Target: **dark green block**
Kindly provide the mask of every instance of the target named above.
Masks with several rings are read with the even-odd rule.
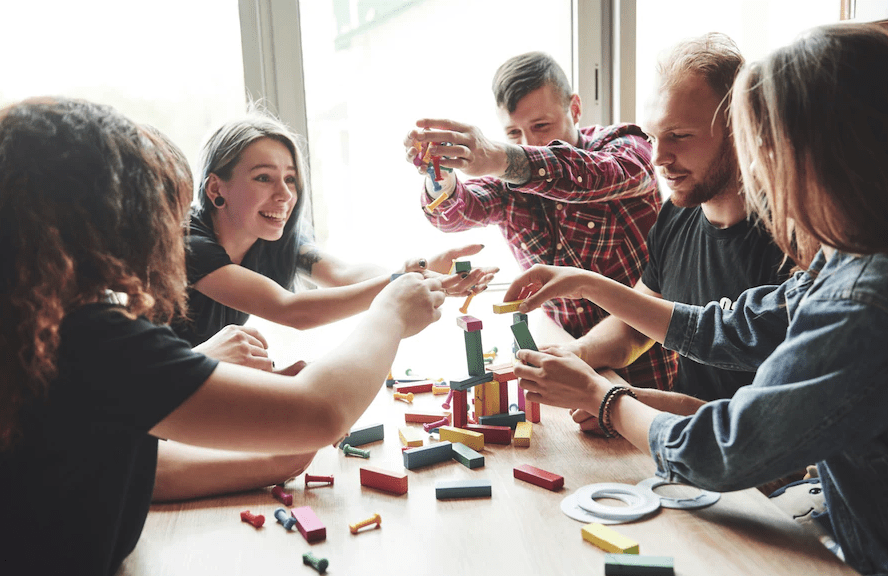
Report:
[[[485,370],[483,359],[483,353],[481,335],[480,331],[467,332],[464,332],[467,364],[468,372],[470,376],[479,376],[484,374]]]
[[[462,443],[452,443],[453,458],[455,459],[468,468],[472,469],[485,466],[484,456]]]
[[[456,273],[467,272],[471,271],[472,267],[470,261],[456,261],[454,264],[454,272]]]
[[[607,553],[605,557],[605,576],[674,576],[674,562],[672,557],[639,555],[635,554],[617,554]]]
[[[527,323],[523,321],[514,323],[511,327],[515,340],[521,349],[528,349],[537,351],[538,349],[529,330]]]

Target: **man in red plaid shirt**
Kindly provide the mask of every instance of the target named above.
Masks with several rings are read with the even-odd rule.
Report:
[[[645,240],[662,204],[651,160],[651,146],[641,128],[630,124],[576,128],[581,114],[581,99],[572,91],[563,70],[549,55],[534,52],[511,58],[498,69],[493,84],[500,119],[510,143],[491,142],[477,128],[448,120],[420,120],[404,141],[411,161],[417,153],[414,142],[430,142],[430,154],[441,157],[440,166],[458,169],[472,178],[462,182],[451,172],[442,171],[441,190],[436,192],[432,178],[426,178],[422,202],[424,208],[444,192],[449,196],[433,210],[423,210],[431,223],[445,233],[497,224],[521,267],[526,269],[537,263],[585,268],[633,287],[640,278],[648,257]],[[676,370],[676,355],[656,345],[618,373],[634,386],[669,390]],[[588,300],[555,299],[543,305],[549,316],[575,338],[581,337],[608,315]]]

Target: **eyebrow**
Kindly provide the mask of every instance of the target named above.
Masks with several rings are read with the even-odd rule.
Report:
[[[253,171],[261,169],[278,169],[278,166],[273,164],[259,164],[250,168],[250,171]],[[289,170],[296,171],[295,166],[291,165],[285,167],[284,170]]]

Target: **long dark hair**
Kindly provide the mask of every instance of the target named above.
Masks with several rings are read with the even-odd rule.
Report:
[[[244,150],[252,143],[263,138],[269,138],[284,144],[291,153],[296,171],[297,202],[284,228],[281,239],[271,242],[261,239],[257,240],[258,246],[254,247],[262,252],[260,258],[269,261],[271,278],[288,290],[293,290],[297,269],[302,211],[307,201],[304,156],[300,139],[280,121],[266,112],[254,109],[243,118],[228,122],[215,131],[201,147],[199,161],[199,175],[197,205],[195,216],[205,225],[212,229],[212,214],[217,209],[210,200],[206,191],[209,174],[215,174],[224,181],[228,181]]]
[[[21,408],[46,396],[51,380],[56,376],[60,325],[66,314],[80,306],[106,299],[109,292],[123,294],[127,316],[144,316],[153,321],[166,322],[184,311],[186,302],[184,245],[181,224],[191,193],[190,185],[182,187],[174,158],[147,131],[109,107],[71,99],[33,99],[0,111],[0,451],[11,447],[18,436]]]

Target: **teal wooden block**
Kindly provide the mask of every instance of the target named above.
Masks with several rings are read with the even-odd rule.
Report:
[[[406,450],[402,453],[405,468],[411,470],[440,462],[451,460],[453,455],[452,448],[452,444],[449,440],[438,443]]]
[[[492,372],[486,372],[486,373],[476,376],[471,375],[465,378],[458,380],[450,380],[450,388],[453,390],[461,390],[463,391],[483,383],[489,382],[493,380],[494,376]]]
[[[537,351],[538,349],[529,330],[527,323],[523,321],[514,323],[511,327],[515,340],[521,349],[528,349]]]
[[[454,264],[454,272],[456,273],[467,272],[471,271],[472,267],[470,261],[455,261]]]
[[[607,553],[605,557],[605,576],[674,576],[674,562],[672,557],[639,555],[635,554],[619,554]]]
[[[483,425],[502,426],[508,426],[513,430],[515,430],[518,422],[522,422],[526,421],[526,416],[524,411],[518,411],[507,414],[498,414],[486,416],[481,416],[479,419],[479,424]]]
[[[472,469],[476,468],[483,467],[485,463],[484,456],[473,449],[460,442],[452,443],[453,458],[455,459],[468,468]]]
[[[464,333],[466,354],[468,374],[471,376],[482,376],[485,372],[481,335],[481,331],[465,331]]]
[[[352,429],[346,437],[340,442],[339,447],[342,448],[346,443],[354,447],[359,446],[384,439],[384,431],[383,424],[376,424]]]
[[[451,481],[438,481],[435,483],[436,499],[461,498],[484,497],[491,497],[492,493],[491,481],[487,480],[455,480]]]

